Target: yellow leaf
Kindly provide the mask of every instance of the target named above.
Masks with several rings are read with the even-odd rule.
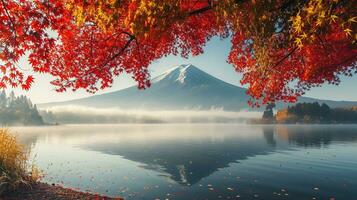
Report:
[[[299,36],[302,36],[300,37],[304,39],[307,38],[307,34],[305,32]]]
[[[357,17],[356,16],[351,18],[347,21],[349,22],[353,22],[356,23],[357,21]]]
[[[343,31],[347,34],[345,35],[349,35],[352,36],[352,30],[348,28],[347,28]]]
[[[302,48],[303,47],[302,40],[300,38],[296,38],[294,42],[299,48]]]
[[[330,19],[331,17],[331,21],[336,22],[336,19],[338,19],[338,16],[334,15],[331,15]]]

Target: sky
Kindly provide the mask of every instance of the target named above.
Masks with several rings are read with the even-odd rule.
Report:
[[[187,59],[182,58],[179,56],[169,56],[153,62],[149,67],[152,78],[168,70],[169,69],[182,64],[192,64],[204,71],[224,81],[238,86],[247,87],[240,84],[241,74],[235,72],[233,66],[226,62],[230,49],[230,40],[228,39],[213,38],[212,40],[207,43],[203,54],[195,57],[190,57]],[[35,78],[35,82],[29,91],[23,91],[20,89],[8,89],[7,92],[14,91],[16,95],[24,94],[30,98],[36,104],[42,103],[63,101],[87,97],[94,95],[88,93],[83,90],[78,90],[75,92],[69,91],[60,93],[56,92],[50,82],[53,78],[47,74],[34,74]],[[350,100],[357,101],[357,76],[351,77],[343,77],[340,86],[328,85],[326,84],[321,87],[312,89],[313,90],[307,92],[305,96],[322,99],[335,100]],[[130,75],[125,74],[115,78],[114,83],[112,87],[98,92],[95,95],[116,91],[125,88],[135,85],[135,82],[131,79]],[[26,71],[31,68],[30,67],[25,58],[20,61],[19,66]]]

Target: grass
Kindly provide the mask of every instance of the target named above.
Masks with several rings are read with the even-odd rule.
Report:
[[[30,151],[26,150],[24,146],[18,143],[15,136],[12,135],[9,129],[4,129],[0,129],[0,195],[9,192],[16,190],[19,186],[24,185],[29,185],[34,182],[37,182],[41,177],[41,173],[29,160]]]

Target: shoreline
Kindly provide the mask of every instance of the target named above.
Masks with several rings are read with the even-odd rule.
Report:
[[[110,197],[92,193],[79,191],[71,188],[66,188],[59,185],[50,185],[46,183],[38,182],[40,183],[35,183],[28,185],[30,186],[24,185],[22,186],[15,191],[11,193],[5,194],[0,196],[0,200],[57,200],[96,200],[124,200],[123,198],[117,197]]]

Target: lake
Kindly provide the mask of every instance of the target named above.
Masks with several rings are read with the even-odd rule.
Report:
[[[129,124],[127,125],[82,125],[39,127],[16,127],[12,129],[22,143],[31,148],[35,163],[46,173],[43,181],[111,196],[120,196],[126,199],[178,199],[182,200],[201,199],[340,199],[357,199],[357,125],[313,125],[309,126],[299,125],[283,126],[285,125],[270,126],[222,124]]]

